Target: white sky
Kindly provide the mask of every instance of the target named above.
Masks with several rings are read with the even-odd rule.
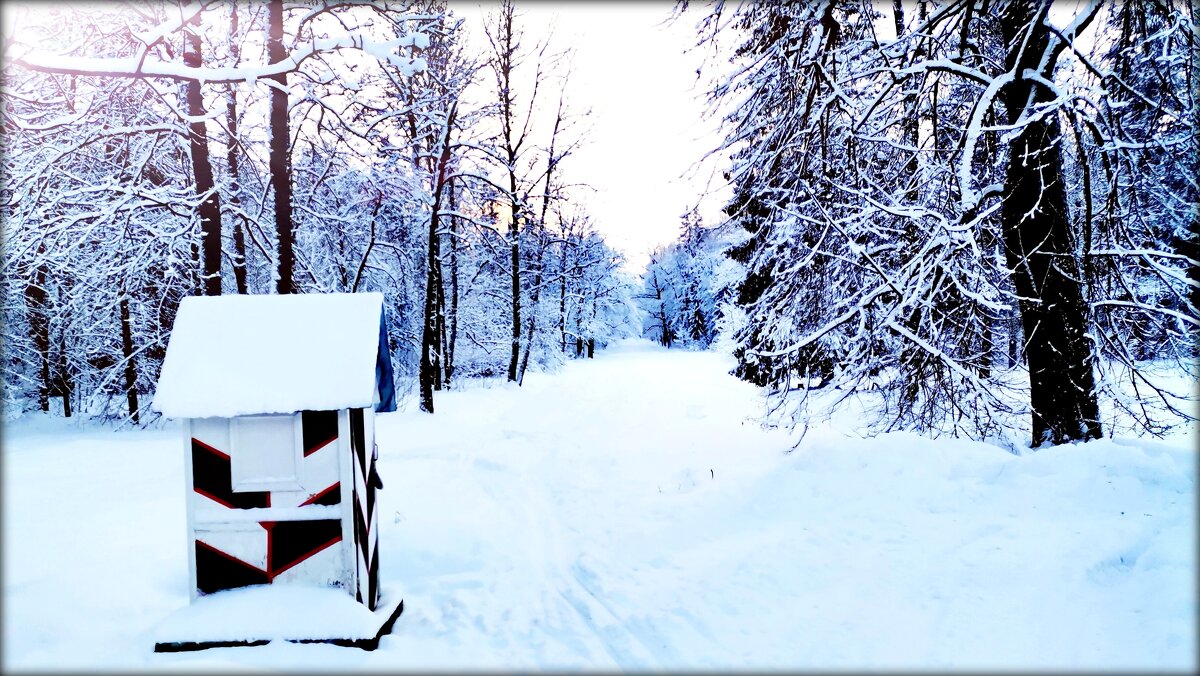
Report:
[[[679,231],[680,217],[711,188],[718,192],[701,202],[701,214],[708,224],[717,221],[726,193],[719,172],[724,168],[719,159],[693,166],[719,143],[716,120],[702,119],[705,108],[703,85],[697,84],[696,71],[702,60],[700,52],[684,53],[695,41],[694,23],[701,13],[694,10],[670,25],[665,23],[674,5],[661,1],[642,3],[517,3],[518,23],[530,44],[543,37],[551,24],[555,24],[551,48],[573,47],[573,74],[568,85],[568,103],[576,110],[592,110],[582,128],[587,130],[585,145],[563,164],[564,180],[588,183],[596,189],[590,196],[581,191],[594,222],[610,244],[625,254],[629,270],[641,272],[652,248],[673,240]],[[484,16],[495,4],[466,2],[450,4],[453,11],[469,21],[471,37],[485,49],[480,28]],[[556,93],[546,94],[546,105],[554,105]]]

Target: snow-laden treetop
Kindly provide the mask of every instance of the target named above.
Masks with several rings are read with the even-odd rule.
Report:
[[[173,418],[214,417],[367,407],[375,404],[377,359],[389,360],[381,339],[382,293],[332,293],[328,294],[199,296],[186,298],[181,302],[161,371],[153,409]],[[391,368],[386,368],[387,383],[379,389],[391,391]]]

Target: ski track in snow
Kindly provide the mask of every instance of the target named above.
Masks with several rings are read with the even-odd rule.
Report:
[[[787,438],[752,421],[762,408],[754,389],[726,374],[733,362],[720,354],[672,352],[632,340],[553,374],[528,374],[524,388],[494,382],[437,395],[435,416],[412,411],[378,416],[382,582],[404,596],[406,611],[376,652],[292,643],[155,656],[149,636],[156,623],[187,603],[182,458],[178,429],[114,433],[58,420],[18,421],[4,437],[4,668],[210,669],[701,669],[724,668],[1189,669],[1195,665],[1195,457],[1190,434],[1165,442],[1107,440],[1014,456],[988,445],[899,434],[861,441],[828,428],[815,428],[794,453]]]

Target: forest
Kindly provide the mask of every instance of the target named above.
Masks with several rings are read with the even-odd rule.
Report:
[[[635,331],[630,279],[561,171],[580,139],[579,116],[569,105],[569,70],[564,49],[525,37],[511,2],[498,6],[487,19],[487,52],[468,50],[461,42],[462,21],[442,3],[319,3],[305,6],[274,3],[140,3],[40,9],[6,42],[4,68],[4,219],[5,409],[10,416],[38,409],[138,425],[146,417],[178,303],[187,295],[381,291],[386,294],[391,347],[398,382],[432,413],[434,393],[462,378],[497,377],[520,383],[530,363],[547,368]]]
[[[1128,431],[1156,435],[1195,418],[1197,335],[1200,300],[1200,201],[1195,6],[1176,1],[1063,3],[1021,1],[894,3],[831,2],[788,5],[719,2],[700,9],[698,44],[711,50],[714,63],[732,49],[734,66],[716,77],[709,96],[723,111],[730,164],[725,175],[735,191],[721,222],[705,228],[686,215],[679,241],[658,249],[644,279],[648,333],[662,343],[707,346],[723,334],[738,358],[737,375],[765,389],[777,421],[803,429],[810,417],[866,396],[874,431],[913,430],[1036,447],[1085,440]]]
[[[561,3],[425,0],[128,0],[122,2],[0,4],[0,185],[3,378],[0,671],[628,671],[1197,672],[1197,450],[1200,439],[1200,137],[1197,2],[1184,0],[859,0]]]
[[[486,16],[484,51],[466,45],[463,19],[444,3],[147,3],[43,10],[6,40],[4,64],[4,316],[6,416],[40,410],[129,424],[143,424],[179,299],[194,294],[383,291],[399,388],[432,413],[435,393],[467,377],[522,382],[529,366],[548,371],[625,336],[644,335],[672,348],[732,350],[738,376],[764,390],[772,422],[803,430],[812,416],[864,399],[874,431],[908,430],[1035,446],[1098,438],[1127,429],[1156,435],[1192,419],[1194,381],[1199,297],[1195,8],[1181,1],[1062,3],[1026,1],[874,2],[835,0],[816,3],[676,3],[673,20],[695,26],[711,115],[721,118],[725,136],[713,149],[733,196],[717,219],[684,212],[676,241],[659,245],[639,279],[588,212],[586,172],[570,173],[572,153],[587,138],[586,112],[572,108],[570,49],[527,36],[511,1],[498,4]]]

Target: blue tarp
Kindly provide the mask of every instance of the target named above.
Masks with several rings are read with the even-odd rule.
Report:
[[[381,401],[375,407],[375,412],[394,412],[397,408],[393,374],[388,336],[386,325],[386,310],[382,310],[380,314],[379,346],[377,355],[376,374],[376,381]]]

